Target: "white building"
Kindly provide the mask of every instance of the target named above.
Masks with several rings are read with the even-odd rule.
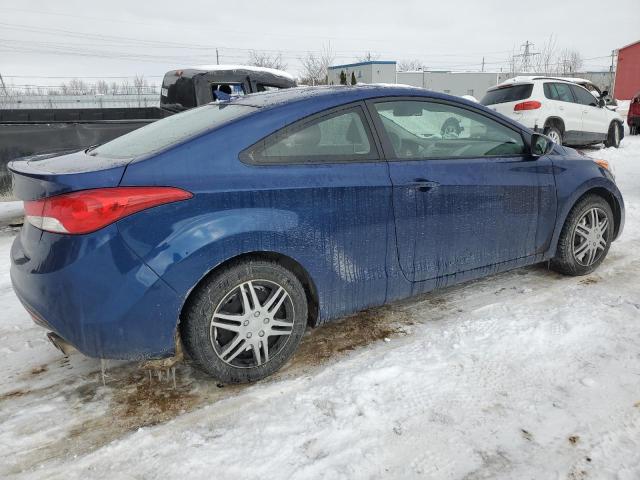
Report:
[[[480,100],[489,88],[509,78],[511,74],[505,73],[471,72],[427,71],[418,71],[416,72],[397,72],[397,83],[419,87],[442,93],[460,96],[467,95],[471,95]]]
[[[340,81],[341,71],[346,74],[347,84],[351,84],[352,74],[354,75],[357,83],[389,83],[391,84],[396,83],[396,61],[367,61],[356,63],[332,66],[328,68],[328,84],[333,85],[340,85]]]

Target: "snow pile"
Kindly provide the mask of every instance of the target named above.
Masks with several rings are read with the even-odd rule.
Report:
[[[305,349],[287,369],[271,379],[252,386],[218,388],[215,383],[187,366],[179,368],[177,391],[168,383],[151,382],[130,364],[112,364],[106,387],[102,387],[99,362],[76,355],[65,361],[44,339],[43,330],[33,325],[11,291],[8,272],[9,236],[0,237],[0,338],[0,362],[4,373],[0,381],[0,477],[26,478],[105,479],[118,478],[211,478],[356,479],[360,478],[497,479],[588,478],[630,480],[640,477],[640,137],[623,140],[622,148],[591,151],[614,164],[627,206],[626,230],[598,271],[583,278],[562,277],[537,265],[427,295],[318,329],[307,336]],[[382,326],[390,331],[402,328],[406,335],[378,334],[379,340],[357,348],[343,344],[331,352],[331,340],[356,341]]]
[[[0,224],[10,221],[14,219],[23,215],[24,211],[23,202],[21,201],[0,201]]]
[[[266,67],[262,67],[245,65],[197,65],[199,66],[189,67],[190,69],[213,71],[226,70],[239,70],[245,72],[257,72],[268,73],[288,80],[295,81],[295,77],[285,71]]]

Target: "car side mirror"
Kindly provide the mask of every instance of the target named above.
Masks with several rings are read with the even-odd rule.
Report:
[[[606,100],[602,97],[600,97],[598,101],[598,105],[599,107],[603,107],[606,106]]]
[[[537,158],[549,154],[553,150],[554,142],[550,138],[545,135],[538,133],[533,133],[531,139],[531,157]]]

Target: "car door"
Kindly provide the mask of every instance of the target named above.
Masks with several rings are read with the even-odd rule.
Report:
[[[387,284],[388,232],[393,228],[392,191],[387,162],[383,159],[377,139],[371,130],[369,116],[362,101],[328,110],[299,120],[275,132],[241,153],[240,160],[252,167],[257,167],[261,180],[276,187],[254,195],[267,195],[272,209],[286,214],[296,226],[294,238],[284,228],[279,243],[287,242],[287,251],[295,258],[301,258],[321,293],[319,300],[321,311],[329,311],[336,316],[385,303]],[[250,190],[254,188],[251,184],[241,187]],[[265,243],[264,248],[269,250],[271,246]]]
[[[608,126],[606,113],[603,108],[599,106],[598,100],[589,91],[582,87],[577,85],[570,85],[577,102],[581,109],[582,119],[582,129],[583,139],[585,142],[596,141],[600,141],[605,139],[608,132],[609,124]]]
[[[569,84],[560,82],[546,82],[544,85],[544,94],[553,106],[553,114],[558,117],[563,121],[565,129],[564,136],[564,140],[570,142],[582,131],[582,107],[577,103]]]
[[[392,184],[398,260],[402,271],[409,280],[422,281],[535,255],[544,252],[548,246],[552,229],[538,229],[539,223],[555,216],[555,186],[549,158],[532,160],[519,130],[483,112],[441,101],[422,99],[399,99],[370,102],[370,106],[388,160]]]

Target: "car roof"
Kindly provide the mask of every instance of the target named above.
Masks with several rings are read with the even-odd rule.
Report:
[[[416,87],[400,85],[367,84],[367,85],[346,86],[342,85],[334,86],[299,87],[252,94],[234,98],[232,102],[239,105],[245,105],[260,108],[265,108],[315,99],[333,98],[340,99],[342,103],[386,96],[427,96],[437,98],[451,98],[451,96]],[[456,100],[466,101],[456,96]]]
[[[507,86],[515,84],[522,84],[533,83],[539,80],[550,80],[563,82],[575,84],[579,85],[588,84],[592,84],[594,83],[586,79],[574,77],[545,76],[542,75],[532,75],[528,76],[519,76],[513,77],[502,82],[495,87],[494,88]]]

